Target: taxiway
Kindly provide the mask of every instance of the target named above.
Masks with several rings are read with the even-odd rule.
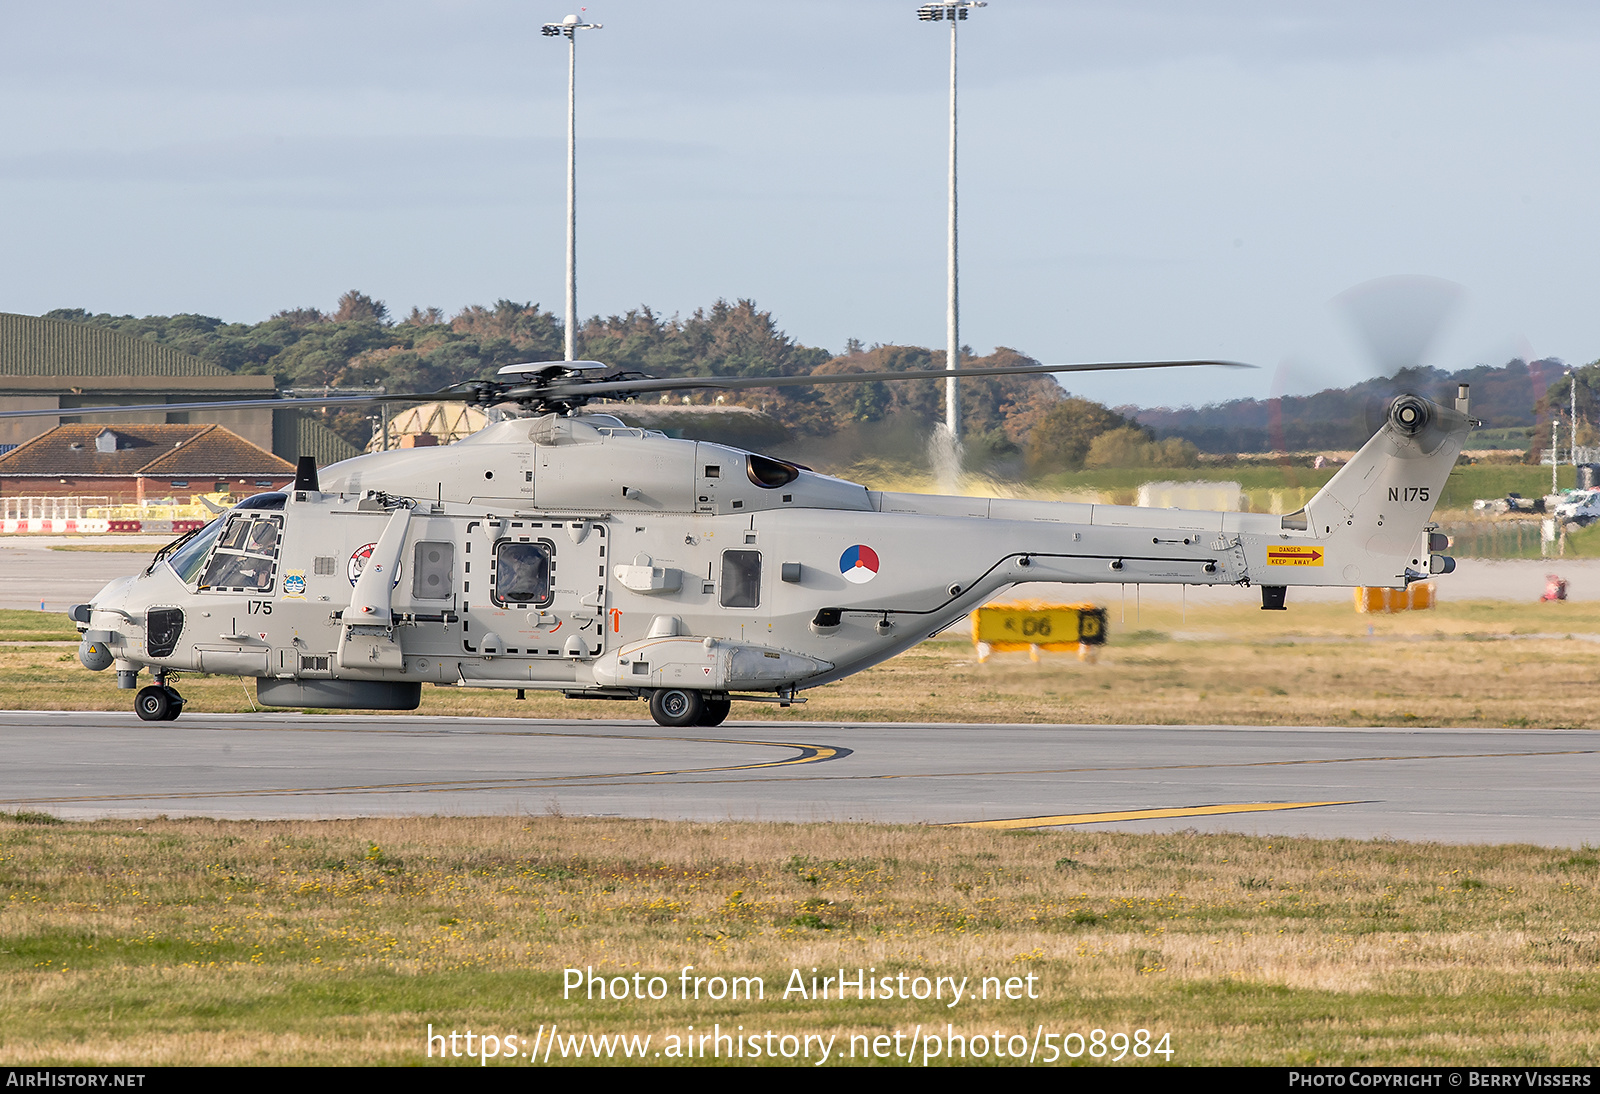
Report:
[[[6,712],[0,718],[6,762],[0,781],[0,810],[44,810],[66,817],[197,815],[225,818],[317,818],[388,815],[553,813],[705,820],[838,821],[987,825],[1022,828],[1076,826],[1135,831],[1201,830],[1456,842],[1524,842],[1561,847],[1600,842],[1600,732],[1414,728],[1401,729],[893,724],[733,723],[709,730],[666,730],[645,721],[563,721],[435,717],[187,714],[175,723],[142,723],[130,713]]]

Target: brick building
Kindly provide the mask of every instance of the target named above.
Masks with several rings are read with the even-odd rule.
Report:
[[[196,494],[230,490],[237,497],[281,486],[294,478],[294,465],[222,426],[203,424],[73,424],[58,426],[0,456],[0,494],[7,496],[104,496],[115,505],[172,497],[183,503]]]

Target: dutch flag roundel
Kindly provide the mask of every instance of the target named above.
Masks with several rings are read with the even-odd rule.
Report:
[[[853,583],[864,583],[873,579],[880,568],[880,562],[877,553],[870,547],[863,544],[857,544],[846,549],[840,558],[840,570],[845,579]]]

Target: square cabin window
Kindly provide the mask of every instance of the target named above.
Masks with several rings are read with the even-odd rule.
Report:
[[[535,542],[503,541],[496,548],[494,572],[492,578],[492,599],[499,606],[538,607],[548,606],[553,600],[553,564],[554,544],[547,539]]]
[[[761,556],[759,551],[747,550],[728,550],[723,552],[720,602],[723,607],[753,608],[758,606],[761,574]]]
[[[413,598],[424,600],[449,600],[453,595],[453,544],[448,542],[422,541],[416,544],[414,549],[413,580]]]

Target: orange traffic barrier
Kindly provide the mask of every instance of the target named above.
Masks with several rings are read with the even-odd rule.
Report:
[[[1432,582],[1416,582],[1404,588],[1370,587],[1358,587],[1354,589],[1354,598],[1357,611],[1363,613],[1393,613],[1414,610],[1433,609],[1436,601],[1436,591]]]

